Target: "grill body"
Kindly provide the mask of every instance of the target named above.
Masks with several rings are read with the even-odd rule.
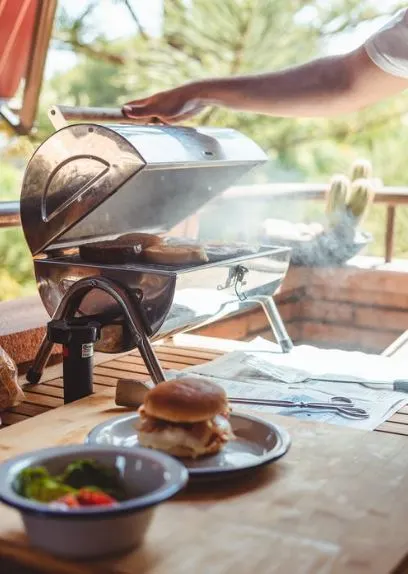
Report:
[[[189,236],[179,225],[191,216],[195,216],[238,179],[256,166],[267,161],[264,152],[250,139],[231,129],[187,128],[165,126],[101,125],[94,123],[78,123],[60,128],[37,149],[27,167],[21,194],[21,216],[24,232],[32,254],[39,293],[50,316],[55,316],[66,293],[77,283],[85,279],[107,279],[125,291],[129,302],[138,312],[146,336],[152,340],[191,329],[259,304],[259,298],[273,296],[283,280],[289,266],[290,250],[284,247],[263,246],[244,255],[223,257],[202,264],[167,266],[134,262],[130,264],[94,264],[82,260],[78,250],[82,245],[101,240],[113,240],[122,234],[139,232],[159,235],[163,238],[176,236],[182,241],[199,241],[199,237]],[[96,346],[100,351],[112,353],[130,350],[138,344],[116,299],[98,286],[90,287],[77,303],[76,316],[88,317],[101,323],[101,336]],[[220,228],[220,243],[224,242]]]

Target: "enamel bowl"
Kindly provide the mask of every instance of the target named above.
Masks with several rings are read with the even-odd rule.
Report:
[[[133,449],[109,446],[77,445],[43,449],[24,454],[0,464],[0,501],[16,509],[20,512],[28,538],[32,546],[57,556],[70,559],[88,559],[130,551],[142,543],[151,521],[156,506],[172,497],[186,485],[188,478],[188,473],[185,467],[175,459],[163,453],[138,447]],[[14,486],[18,474],[27,467],[44,466],[52,474],[59,474],[70,462],[85,458],[97,461],[107,466],[117,468],[128,496],[127,500],[119,503],[112,507],[95,507],[64,509],[50,507],[46,504],[24,498],[16,493]]]

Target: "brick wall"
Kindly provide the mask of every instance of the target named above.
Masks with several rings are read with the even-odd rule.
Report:
[[[294,342],[316,344],[320,346],[359,350],[380,353],[408,328],[408,273],[383,269],[368,269],[351,266],[337,269],[315,269],[291,268],[281,290],[275,299],[289,333]],[[200,334],[247,340],[259,335],[272,338],[268,324],[261,311],[245,314],[242,319],[234,319],[200,330]]]

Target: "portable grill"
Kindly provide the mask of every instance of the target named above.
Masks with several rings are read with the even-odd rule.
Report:
[[[221,241],[206,247],[207,261],[178,264],[154,264],[143,259],[108,263],[83,260],[80,249],[96,241],[107,240],[112,241],[126,233],[140,233],[158,236],[164,241],[194,244],[199,240],[179,225],[201,210],[235,181],[254,167],[266,161],[266,155],[252,140],[231,129],[191,128],[125,123],[117,110],[79,110],[53,107],[49,115],[57,129],[35,152],[27,167],[21,192],[21,218],[26,240],[31,251],[40,296],[52,320],[27,378],[30,383],[38,383],[55,342],[63,344],[65,403],[92,393],[92,362],[93,348],[106,353],[118,353],[138,348],[154,383],[165,380],[163,372],[150,342],[204,325],[258,305],[264,309],[274,333],[284,352],[292,346],[272,297],[284,279],[290,261],[290,249],[282,246],[233,246]],[[68,125],[66,118],[82,120]]]

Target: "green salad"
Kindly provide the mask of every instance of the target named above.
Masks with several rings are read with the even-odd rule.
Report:
[[[117,469],[108,467],[96,461],[88,459],[83,459],[72,462],[59,475],[51,475],[45,467],[33,467],[25,469],[19,473],[14,485],[15,490],[20,496],[43,503],[50,503],[54,506],[72,508],[87,506],[98,506],[115,504],[126,499],[126,494]]]

